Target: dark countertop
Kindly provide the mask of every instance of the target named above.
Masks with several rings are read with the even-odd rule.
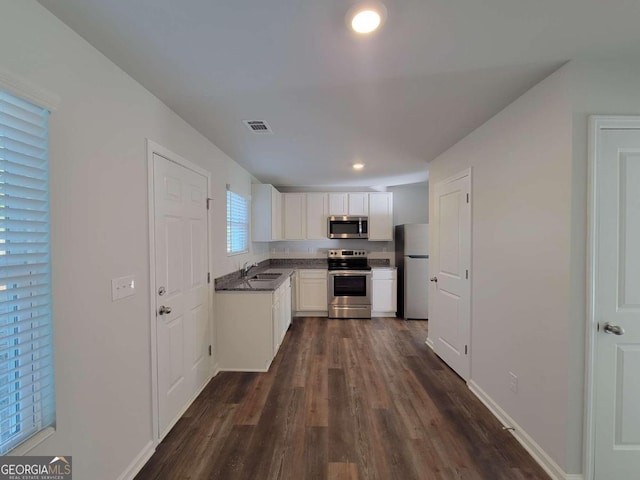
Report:
[[[294,274],[296,270],[303,269],[314,269],[327,270],[327,264],[326,259],[272,259],[261,262],[257,267],[252,268],[246,278],[241,277],[239,271],[215,279],[215,291],[220,293],[229,292],[270,292],[274,291],[282,285],[287,278]],[[281,276],[273,280],[252,280],[252,277],[263,273],[281,273]],[[373,259],[369,262],[373,268],[380,267],[389,267],[389,260],[384,260]]]
[[[280,268],[268,266],[269,267],[256,267],[251,269],[247,277],[243,278],[238,278],[221,286],[216,286],[216,292],[272,292],[276,290],[290,277],[295,273],[295,270],[290,268]],[[255,279],[254,277],[264,273],[280,273],[281,275],[273,280]]]

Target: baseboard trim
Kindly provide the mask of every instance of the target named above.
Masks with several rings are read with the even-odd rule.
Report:
[[[268,368],[264,369],[258,369],[238,368],[222,368],[218,370],[221,372],[236,372],[257,373],[265,373],[269,371],[269,369]]]
[[[155,451],[154,442],[150,440],[134,459],[131,463],[119,477],[117,477],[117,480],[133,480],[140,471],[151,457]]]
[[[563,470],[525,430],[520,426],[484,391],[471,379],[467,384],[471,391],[491,412],[504,426],[510,428],[510,432],[532,457],[545,471],[553,480],[583,480],[582,474],[567,474]]]
[[[322,317],[326,318],[328,317],[328,313],[325,309],[325,311],[295,311],[293,317],[301,318],[308,317]]]
[[[387,312],[383,311],[372,311],[371,316],[377,318],[381,317],[388,318],[398,318],[396,317],[396,313],[395,311],[391,312],[392,311]]]
[[[434,344],[432,340],[428,337],[425,342],[426,345],[432,350],[434,350]]]

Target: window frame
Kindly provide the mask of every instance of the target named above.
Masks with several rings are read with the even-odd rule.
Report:
[[[242,194],[233,191],[227,187],[226,198],[226,249],[227,257],[246,254],[250,252],[250,199]],[[242,250],[233,250],[233,244],[234,228],[242,228],[241,232],[245,240]],[[241,202],[244,209],[244,219],[233,218],[234,212],[237,213],[236,209],[237,205],[233,206],[235,202]]]

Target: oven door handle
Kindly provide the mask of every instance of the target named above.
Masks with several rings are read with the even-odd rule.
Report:
[[[368,276],[372,275],[372,271],[368,270],[358,271],[348,271],[345,270],[341,271],[330,271],[328,272],[329,276],[359,276],[366,275]]]

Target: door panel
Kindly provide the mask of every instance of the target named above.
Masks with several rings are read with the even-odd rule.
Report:
[[[466,173],[436,185],[437,214],[437,225],[435,238],[437,254],[434,259],[435,275],[433,308],[430,312],[429,338],[437,354],[465,380],[469,378],[470,366],[468,351],[470,340],[470,283],[466,273],[470,266],[470,204],[467,200],[470,190],[470,173]]]
[[[637,409],[640,405],[640,383],[637,378],[640,371],[640,346],[622,346],[618,345],[617,349],[616,376],[616,395],[619,399],[616,407],[615,430],[615,445],[619,447],[640,446],[640,416]]]
[[[207,293],[208,245],[207,213],[206,209],[207,187],[207,178],[158,155],[154,155],[154,219],[155,223],[156,287],[167,289],[163,295],[156,291],[156,323],[158,390],[158,422],[160,439],[165,435],[207,380],[209,376],[208,348],[209,342],[209,309]],[[161,305],[170,309],[169,313],[159,314]]]
[[[621,251],[618,257],[618,265],[620,289],[620,308],[640,308],[640,248],[636,248],[640,243],[640,216],[637,212],[640,207],[640,152],[625,152],[620,155],[620,181],[621,189],[619,202],[621,209],[620,235],[621,239],[620,246]]]
[[[184,250],[182,242],[183,242],[182,228],[180,219],[172,216],[165,216],[163,236],[166,238],[166,245],[162,246],[166,249],[166,254],[165,258],[166,264],[166,268],[163,273],[162,284],[167,289],[167,298],[180,293],[182,288],[182,281],[183,260],[182,258]]]
[[[460,246],[460,213],[461,191],[457,188],[443,194],[440,198],[440,222],[439,226],[440,230],[440,273],[450,275],[460,279],[460,256],[459,252]]]
[[[184,352],[183,346],[184,344],[184,326],[182,317],[177,317],[167,324],[169,345],[167,350],[169,359],[168,379],[169,392],[174,391],[180,382],[184,380],[183,358]],[[161,375],[165,374],[163,371]]]
[[[640,404],[640,181],[640,130],[602,130],[599,134],[599,148],[596,154],[595,171],[596,226],[595,257],[595,283],[594,310],[599,329],[596,335],[595,360],[594,424],[595,428],[595,479],[636,478],[640,468],[640,416],[637,409]],[[621,327],[624,331],[621,336],[605,332],[606,322]]]

